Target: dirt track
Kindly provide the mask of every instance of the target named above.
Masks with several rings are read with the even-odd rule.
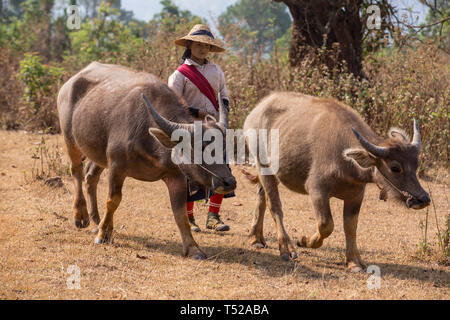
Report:
[[[115,245],[93,245],[94,235],[87,230],[75,230],[72,217],[73,186],[69,177],[63,177],[64,187],[52,188],[39,181],[31,182],[32,154],[41,135],[0,131],[0,299],[7,299],[121,299],[378,299],[450,299],[450,266],[438,262],[434,255],[423,258],[418,254],[419,244],[423,239],[421,223],[425,221],[426,210],[411,211],[393,204],[379,201],[377,188],[373,185],[368,187],[359,218],[358,242],[362,258],[369,265],[377,265],[381,272],[381,289],[369,289],[367,285],[370,274],[354,274],[347,272],[344,264],[345,241],[342,223],[342,203],[334,198],[331,203],[336,229],[320,249],[298,249],[299,260],[283,262],[279,257],[274,224],[270,214],[266,212],[265,235],[269,248],[260,250],[252,248],[248,243],[247,236],[255,203],[255,188],[249,184],[238,170],[234,170],[238,182],[237,197],[223,201],[222,217],[232,228],[224,234],[205,231],[193,236],[208,255],[209,260],[197,261],[182,257],[181,239],[171,212],[166,188],[163,182],[146,183],[127,178],[123,191],[123,200],[114,218],[115,234]],[[315,220],[309,198],[280,188],[288,234],[295,240],[304,234],[315,232]],[[444,228],[446,217],[449,213],[448,194],[448,171],[439,183],[421,181],[424,188],[431,191],[440,228]],[[437,252],[434,209],[429,207],[428,242],[433,252]],[[80,289],[69,289],[67,284],[71,264],[80,270]],[[99,206],[102,216],[107,191],[103,173],[99,188]],[[204,229],[207,207],[196,203],[195,212],[200,226]],[[60,148],[63,141],[61,136],[45,136],[48,146],[58,141]]]

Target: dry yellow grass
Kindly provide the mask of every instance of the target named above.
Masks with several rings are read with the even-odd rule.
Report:
[[[362,257],[368,265],[375,264],[381,268],[381,289],[369,290],[366,284],[370,274],[353,274],[346,271],[344,263],[345,243],[342,221],[342,203],[335,199],[331,201],[336,229],[320,249],[298,249],[299,257],[298,261],[282,262],[279,256],[274,225],[270,214],[266,212],[265,233],[269,248],[261,250],[254,249],[248,244],[247,236],[255,203],[255,190],[238,171],[234,170],[238,182],[237,197],[223,201],[222,217],[232,227],[230,232],[222,234],[206,231],[193,236],[209,257],[207,261],[197,261],[182,257],[181,239],[172,215],[165,185],[161,182],[145,183],[128,178],[125,183],[122,202],[115,216],[115,243],[111,245],[93,245],[94,235],[87,230],[75,230],[72,217],[73,188],[70,177],[63,177],[64,187],[52,189],[39,181],[31,182],[32,154],[41,135],[19,132],[0,131],[0,299],[449,299],[449,264],[438,263],[432,256],[426,259],[417,257],[418,245],[424,238],[420,223],[424,221],[426,210],[412,211],[379,200],[376,186],[368,187],[359,220],[358,241]],[[286,227],[293,239],[315,231],[315,220],[309,198],[281,188]],[[444,228],[449,209],[448,198],[448,171],[444,170],[438,183],[422,181],[424,187],[431,190],[440,227]],[[68,289],[66,282],[70,275],[67,271],[70,265],[78,266],[81,273],[80,289]],[[428,229],[428,244],[436,244],[436,225],[431,207]],[[99,188],[99,206],[102,215],[107,191],[103,173]],[[207,207],[196,205],[196,218],[204,229]],[[63,143],[62,136],[44,136],[48,144]],[[243,204],[235,207],[234,202]]]

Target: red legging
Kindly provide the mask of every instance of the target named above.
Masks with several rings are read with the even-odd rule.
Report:
[[[220,210],[220,208],[224,195],[222,194],[213,194],[209,199],[210,204],[209,207],[209,212],[212,212],[218,214]],[[187,213],[189,217],[193,217],[193,214],[194,202],[187,202]]]

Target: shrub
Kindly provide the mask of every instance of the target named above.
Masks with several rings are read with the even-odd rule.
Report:
[[[26,53],[24,58],[20,63],[19,79],[23,82],[25,88],[23,97],[25,102],[22,112],[25,122],[25,126],[35,128],[54,128],[50,131],[54,132],[58,131],[58,119],[56,113],[56,95],[60,82],[63,73],[63,69],[42,64],[42,58],[36,53]]]
[[[17,111],[23,90],[23,87],[20,81],[18,80],[16,71],[18,68],[18,59],[12,55],[9,46],[0,47],[0,75],[1,73],[0,82],[0,126],[4,129],[16,129],[20,127],[20,122],[17,116]]]

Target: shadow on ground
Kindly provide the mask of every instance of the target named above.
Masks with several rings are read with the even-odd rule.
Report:
[[[262,249],[234,248],[219,246],[211,246],[203,245],[201,247],[208,256],[207,261],[212,261],[231,264],[236,263],[255,268],[271,277],[281,277],[294,272],[298,277],[308,279],[317,279],[321,278],[325,280],[336,279],[340,277],[330,273],[330,269],[334,269],[338,272],[345,271],[345,265],[344,261],[332,261],[314,254],[314,250],[297,248],[299,259],[286,262],[282,261],[279,255],[275,255]],[[432,267],[428,268],[417,266],[388,263],[371,262],[366,259],[365,262],[368,266],[372,264],[377,265],[381,271],[381,276],[389,275],[401,280],[416,280],[433,283],[436,287],[441,287],[450,286],[450,273],[443,270],[434,270]],[[147,237],[120,234],[116,236],[116,240],[121,241],[120,247],[135,248],[134,246],[121,240],[130,241],[142,245],[149,250],[153,250],[176,256],[182,256],[182,247],[181,242],[155,239]],[[319,262],[314,263],[315,268],[325,270],[322,272],[318,272],[304,265],[302,257],[313,256],[319,258]],[[345,253],[345,249],[333,247],[324,247],[316,250],[322,250]],[[377,253],[381,253],[379,251],[361,250],[361,256]]]

